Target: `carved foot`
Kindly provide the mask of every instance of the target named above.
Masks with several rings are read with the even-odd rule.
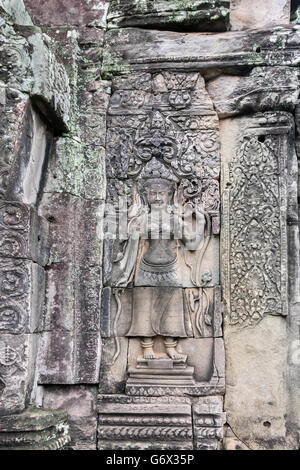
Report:
[[[169,357],[174,360],[185,360],[186,358],[186,356],[180,353],[173,347],[166,347],[166,352]]]
[[[167,337],[164,341],[165,346],[167,355],[172,359],[175,360],[186,360],[186,355],[181,354],[176,348],[177,348],[178,341],[173,338],[169,337]]]
[[[156,356],[153,350],[153,345],[154,343],[152,338],[144,338],[144,340],[141,340],[141,344],[143,351],[143,355],[144,359],[155,359],[156,357]]]
[[[143,355],[144,359],[155,359],[156,357],[156,356],[152,348],[153,347],[148,347],[150,348],[144,348]]]

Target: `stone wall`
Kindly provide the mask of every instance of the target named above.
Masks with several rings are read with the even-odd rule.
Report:
[[[300,319],[298,172],[299,148],[299,27],[295,18],[290,24],[290,1],[250,2],[243,0],[219,1],[179,1],[87,0],[42,2],[36,0],[0,1],[0,108],[0,176],[0,279],[0,415],[13,415],[32,406],[68,412],[71,439],[53,434],[54,446],[66,445],[73,449],[159,449],[164,434],[164,449],[298,449],[300,422],[299,331]],[[141,184],[150,175],[173,180],[178,194],[189,194],[182,200],[196,212],[198,206],[205,213],[204,250],[190,249],[179,264],[182,280],[180,287],[162,276],[159,287],[153,277],[145,283],[137,274],[130,278],[123,260],[128,242],[106,238],[109,206],[126,194],[135,210]],[[174,367],[175,382],[165,370],[159,377],[168,387],[157,385],[152,365],[142,365],[143,344],[127,335],[140,294],[144,296],[144,312],[158,287],[162,300],[175,291],[185,298],[181,313],[191,321],[191,332],[178,342],[187,359],[187,368],[165,361],[164,368]],[[148,246],[139,244],[136,273]],[[154,350],[163,355],[164,343],[160,337],[154,343]],[[0,446],[9,446],[5,436],[0,432]],[[26,415],[22,424],[26,432]]]

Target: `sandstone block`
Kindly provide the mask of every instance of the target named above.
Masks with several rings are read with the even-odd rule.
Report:
[[[68,446],[69,449],[76,450],[96,450],[96,439],[97,417],[95,404],[96,398],[95,390],[86,386],[72,386],[68,387],[44,387],[43,394],[43,407],[58,410],[58,409],[67,411],[69,417],[68,421],[70,428],[69,432],[71,440]]]
[[[175,0],[168,1],[164,0],[159,0],[154,3],[140,2],[133,0],[127,0],[120,2],[111,2],[107,19],[108,27],[112,28],[121,27],[140,27],[156,29],[180,30],[195,31],[225,31],[228,27],[228,22],[230,2],[221,0],[215,1],[201,1],[187,0],[183,3]]]
[[[278,0],[275,2],[271,0],[267,0],[262,3],[257,0],[251,0],[251,2],[244,0],[231,0],[230,17],[231,30],[241,30],[255,28],[263,28],[281,24],[289,24],[290,20],[290,1],[286,0]]]
[[[37,336],[33,334],[17,334],[0,333],[0,373],[1,377],[0,386],[0,415],[7,415],[21,412],[29,402],[30,394],[33,386],[34,374],[34,363],[33,358],[36,357],[37,347]]]
[[[1,418],[0,433],[0,449],[11,450],[57,450],[62,448],[70,442],[69,429],[67,422],[68,417],[66,413],[62,411],[56,411],[41,409],[31,407],[23,412],[16,415],[5,416]]]
[[[0,311],[0,332],[5,333],[30,333],[38,331],[42,322],[45,284],[44,271],[39,265],[30,261],[6,258],[0,258],[0,300],[1,304]]]
[[[5,201],[0,201],[0,232],[1,236],[0,249],[0,255],[4,257],[21,258],[26,258],[41,264],[42,266],[46,264],[49,256],[48,237],[48,227],[47,222],[44,218],[40,217],[34,209],[28,205],[17,202]]]

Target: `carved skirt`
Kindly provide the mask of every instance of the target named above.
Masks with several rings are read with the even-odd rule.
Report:
[[[184,304],[184,298],[183,289],[176,287],[135,287],[133,290],[133,308],[131,326],[126,336],[151,337],[159,335],[163,336],[178,337],[187,337],[192,336],[192,330],[190,320]]]

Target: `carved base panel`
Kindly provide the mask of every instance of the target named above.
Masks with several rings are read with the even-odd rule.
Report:
[[[123,450],[143,449],[164,450],[192,450],[193,448],[206,450],[217,449],[221,447],[223,432],[223,425],[225,421],[225,414],[222,410],[222,397],[215,396],[199,398],[194,402],[190,397],[132,397],[124,395],[98,395],[98,450]]]
[[[66,413],[62,411],[58,411],[29,408],[20,414],[1,417],[0,430],[0,449],[11,450],[56,450],[61,449],[70,442],[69,429],[67,422],[68,417]]]
[[[193,386],[175,386],[163,385],[159,386],[147,385],[138,385],[126,384],[126,394],[134,396],[156,396],[154,397],[163,396],[187,396],[201,396],[206,395],[206,396],[218,394],[223,395],[225,392],[225,380],[221,379],[217,385],[213,384],[202,383],[198,383]]]
[[[151,398],[146,400],[138,397],[129,397],[117,395],[113,396],[99,395],[99,410],[98,445],[98,449],[111,449],[112,441],[114,442],[114,449],[161,449],[161,441],[164,441],[164,449],[193,449],[193,438],[191,408],[190,402],[184,398],[177,398],[173,402],[169,399],[159,399]]]
[[[222,397],[217,397],[214,396],[210,397],[201,397],[193,404],[193,425],[195,444],[197,450],[216,450],[221,448],[223,436],[223,427],[226,421],[226,413],[223,412],[223,401]]]
[[[114,441],[104,441],[98,440],[98,450],[176,450],[193,450],[193,444],[190,442],[187,443],[169,442],[166,444],[162,443],[158,444],[158,443],[135,441],[122,441],[118,442]]]

